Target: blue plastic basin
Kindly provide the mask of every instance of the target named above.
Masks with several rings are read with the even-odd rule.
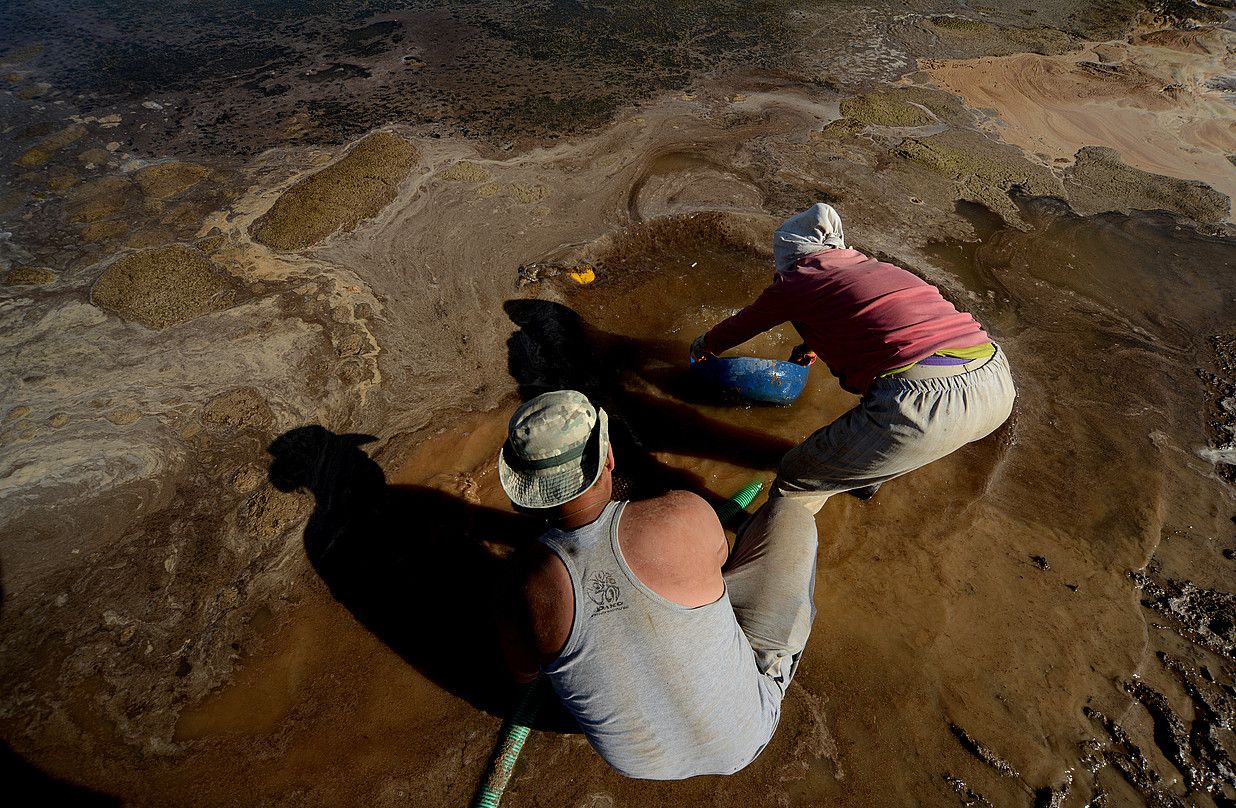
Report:
[[[690,358],[690,372],[702,382],[728,393],[737,395],[749,400],[787,406],[794,402],[804,390],[808,377],[809,368],[792,362],[751,357],[715,357],[700,361]]]

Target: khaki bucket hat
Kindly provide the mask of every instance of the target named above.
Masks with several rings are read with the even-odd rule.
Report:
[[[549,508],[568,502],[592,487],[600,477],[608,452],[608,419],[604,410],[594,407],[583,394],[572,390],[562,390],[542,394],[522,404],[509,421],[508,437],[501,450],[498,462],[500,484],[513,502],[522,507],[533,509]]]

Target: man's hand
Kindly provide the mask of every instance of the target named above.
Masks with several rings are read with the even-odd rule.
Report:
[[[806,343],[802,343],[793,349],[788,361],[797,364],[805,366],[809,366],[815,362],[818,358],[815,352],[810,349]]]
[[[693,342],[690,349],[690,356],[697,361],[703,361],[709,358],[715,357],[715,354],[706,347],[706,333],[697,337]]]

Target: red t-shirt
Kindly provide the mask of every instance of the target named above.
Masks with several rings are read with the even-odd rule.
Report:
[[[792,269],[778,274],[757,300],[710,330],[706,339],[708,349],[718,354],[786,321],[791,321],[808,346],[824,361],[846,390],[864,395],[876,378],[886,372],[919,361],[942,349],[976,347],[992,341],[972,315],[959,311],[941,296],[937,288],[902,268],[870,258],[854,249],[832,249],[802,257]]]

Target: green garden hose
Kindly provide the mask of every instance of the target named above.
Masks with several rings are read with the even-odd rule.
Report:
[[[731,522],[749,506],[763,488],[763,483],[758,480],[754,480],[741,489],[726,501],[714,506],[719,520],[724,527]]]
[[[511,717],[504,725],[485,778],[472,803],[470,808],[497,808],[511,777],[517,760],[531,729],[531,725],[543,701],[544,686],[542,677],[538,678],[524,687],[518,705]],[[763,484],[757,480],[748,484],[729,499],[715,507],[719,519],[724,526],[742,512],[762,490]]]
[[[496,808],[511,777],[514,767],[543,699],[542,678],[538,678],[524,687],[518,706],[504,726],[484,781],[472,803],[472,808]]]

